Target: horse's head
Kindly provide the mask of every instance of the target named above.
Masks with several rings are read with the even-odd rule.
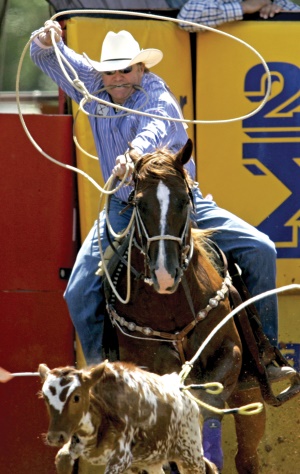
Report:
[[[136,207],[136,219],[138,240],[146,256],[151,279],[155,290],[160,293],[168,294],[174,292],[179,284],[190,248],[190,211],[191,207],[190,188],[191,182],[184,167],[192,155],[192,143],[189,139],[186,144],[178,153],[174,155],[164,149],[138,158],[132,151],[130,155],[135,162],[135,171],[133,177],[135,185],[134,203]]]

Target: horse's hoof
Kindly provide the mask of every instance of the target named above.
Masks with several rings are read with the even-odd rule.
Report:
[[[277,366],[272,363],[270,363],[266,368],[268,378],[270,383],[275,382],[277,382],[282,380],[289,379],[293,376],[297,374],[297,373],[292,367],[288,366]]]

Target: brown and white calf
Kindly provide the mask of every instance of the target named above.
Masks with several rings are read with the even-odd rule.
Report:
[[[80,370],[69,367],[50,369],[44,364],[40,364],[39,371],[43,383],[42,394],[48,409],[50,421],[47,437],[47,444],[61,447],[56,456],[56,469],[59,474],[71,474],[75,460],[80,457],[95,465],[105,466],[105,474],[137,473],[144,469],[150,474],[160,474],[164,472],[162,466],[168,461],[175,461],[182,474],[193,474],[216,473],[215,466],[203,458],[202,440],[199,422],[199,406],[180,390],[179,377],[175,374],[161,376],[147,372],[131,364],[120,362],[111,363],[106,361],[90,369]]]

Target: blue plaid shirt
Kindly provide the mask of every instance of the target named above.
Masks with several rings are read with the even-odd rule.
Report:
[[[99,103],[95,101],[88,102],[85,106],[85,110],[100,117],[89,116],[90,123],[104,181],[108,181],[115,163],[116,157],[125,153],[129,143],[141,154],[153,152],[158,148],[166,147],[173,152],[177,152],[187,141],[186,129],[182,123],[173,121],[168,118],[181,118],[181,112],[178,104],[165,83],[161,78],[152,73],[145,73],[140,84],[147,94],[138,90],[131,95],[123,105],[128,108],[135,110],[139,110],[167,118],[166,121],[130,113],[125,115],[123,111],[116,111],[111,107]],[[31,45],[31,57],[35,64],[57,83],[62,90],[78,104],[81,100],[83,95],[73,87],[62,73],[53,47],[43,47],[36,39]],[[111,102],[109,94],[105,91],[100,91],[104,86],[101,74],[91,67],[81,55],[76,53],[60,41],[58,47],[71,65],[76,71],[80,80],[84,83],[89,92],[102,99]],[[117,193],[119,198],[126,202],[131,190],[129,186],[121,188]],[[191,177],[195,179],[195,162],[191,159],[185,166]],[[113,116],[113,118],[104,118],[107,116]]]
[[[189,21],[211,27],[215,27],[224,23],[243,19],[242,5],[241,7],[242,0],[188,0],[181,9],[177,17],[177,18],[185,21]],[[273,3],[282,7],[286,11],[300,11],[300,6],[295,4],[289,0],[275,0]],[[183,24],[179,24],[185,30],[192,32],[198,31],[201,29]]]

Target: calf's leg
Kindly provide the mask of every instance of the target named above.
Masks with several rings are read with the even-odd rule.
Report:
[[[57,474],[72,474],[75,461],[72,457],[69,451],[69,443],[68,443],[62,447],[58,452],[55,459],[55,462]]]
[[[164,471],[161,464],[159,464],[157,465],[147,466],[146,470],[147,474],[164,474]]]
[[[176,461],[179,469],[180,474],[206,474],[205,466],[204,461],[200,463],[201,464],[197,466],[189,463]]]

